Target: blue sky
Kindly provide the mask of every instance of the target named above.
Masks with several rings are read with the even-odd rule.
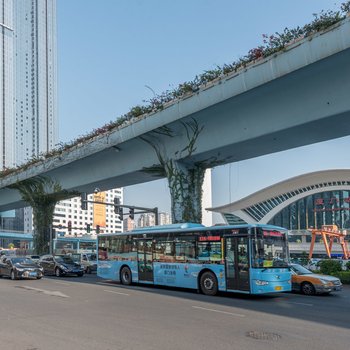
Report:
[[[231,62],[246,54],[250,49],[262,44],[262,34],[271,34],[282,31],[286,27],[291,28],[304,25],[312,20],[314,13],[329,9],[338,9],[342,1],[320,0],[149,0],[57,0],[59,107],[60,141],[69,141],[121,116],[133,107],[153,97],[153,89],[157,95],[185,81],[192,80],[196,75],[220,65]],[[220,167],[214,170],[214,205],[222,205],[276,182],[306,172],[329,168],[346,168],[350,166],[349,155],[350,137]],[[166,181],[160,180],[151,183],[125,188],[125,204],[158,207],[162,210],[170,211],[170,200]]]

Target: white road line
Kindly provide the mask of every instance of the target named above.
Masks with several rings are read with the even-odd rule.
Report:
[[[306,306],[310,306],[311,307],[315,305],[311,304],[305,303],[294,302],[290,302],[287,304],[293,304]]]
[[[71,285],[71,283],[59,282],[55,281],[54,283],[64,285]]]
[[[125,293],[118,292],[109,290],[103,290],[103,291],[116,294],[122,295],[129,296],[129,294]]]
[[[96,284],[104,285],[113,286],[113,283],[103,282],[96,282]]]
[[[228,312],[214,309],[204,308],[205,307],[192,306],[192,308],[199,309],[203,310],[208,311],[214,312],[221,313],[234,316],[241,317],[246,317],[245,315],[241,314]]]
[[[30,290],[45,294],[51,296],[55,296],[65,298],[69,298],[69,296],[64,294],[59,291],[52,291],[41,289],[31,287],[27,286],[15,286],[18,288],[27,289],[25,290]]]

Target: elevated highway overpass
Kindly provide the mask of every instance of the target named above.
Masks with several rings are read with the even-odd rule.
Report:
[[[291,44],[288,48],[270,57],[262,59],[237,72],[220,78],[197,91],[167,105],[163,110],[144,117],[122,128],[113,130],[95,138],[20,172],[0,179],[0,211],[18,208],[24,205],[17,191],[6,188],[11,184],[38,175],[44,175],[57,179],[64,189],[82,191],[91,193],[96,186],[103,190],[111,188],[127,186],[149,181],[157,178],[142,169],[159,163],[153,148],[143,141],[141,137],[162,140],[162,152],[188,166],[196,162],[229,163],[331,139],[350,135],[350,17],[325,31]],[[195,119],[202,129],[191,157],[186,157],[180,150],[186,147],[188,139],[182,123]],[[153,132],[164,126],[169,126],[174,133],[174,137],[169,137]]]

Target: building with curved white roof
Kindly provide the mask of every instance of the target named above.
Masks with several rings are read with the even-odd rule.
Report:
[[[336,224],[341,229],[350,229],[350,169],[336,169],[309,173],[288,179],[263,189],[237,201],[218,207],[207,209],[216,212],[221,213],[223,217],[228,224],[250,223],[265,223],[281,226],[287,228],[291,235],[291,241],[299,241],[307,244],[311,238],[308,228],[321,228],[322,225]],[[305,245],[304,250],[309,249]]]
[[[271,223],[286,208],[290,207],[294,204],[298,203],[296,211],[307,214],[306,209],[311,209],[313,213],[324,212],[338,212],[340,215],[333,215],[332,219],[336,220],[338,216],[349,214],[350,192],[350,169],[339,169],[335,170],[327,170],[310,173],[291,178],[263,189],[235,202],[223,206],[211,208],[208,210],[221,213],[227,222],[232,224],[237,222],[256,223]],[[313,222],[311,217],[308,215],[308,226],[319,226],[320,222]],[[310,201],[311,197],[315,200]]]

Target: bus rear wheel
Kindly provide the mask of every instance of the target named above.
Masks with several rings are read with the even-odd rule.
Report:
[[[121,271],[120,274],[121,283],[124,285],[131,285],[132,279],[132,275],[130,270],[129,267],[125,266],[124,266]]]
[[[203,294],[212,296],[217,294],[218,290],[218,285],[217,280],[215,274],[209,271],[202,273],[200,280],[200,284],[201,290]]]

